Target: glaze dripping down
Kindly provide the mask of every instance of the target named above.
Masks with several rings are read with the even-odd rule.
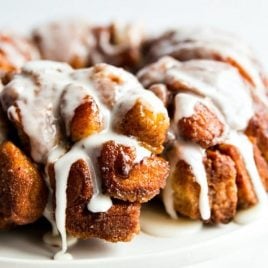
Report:
[[[206,155],[206,151],[207,147],[199,145],[192,141],[186,141],[180,132],[179,122],[183,119],[196,118],[197,110],[198,106],[202,105],[208,110],[214,114],[224,129],[220,135],[213,138],[210,143],[212,145],[224,143],[234,145],[240,153],[244,161],[245,167],[250,177],[256,194],[258,199],[258,204],[266,204],[266,195],[254,160],[253,151],[253,147],[247,137],[243,134],[254,114],[253,102],[249,84],[242,78],[237,69],[225,63],[211,60],[191,60],[184,62],[180,62],[170,57],[165,57],[142,69],[138,74],[140,81],[147,87],[157,84],[162,84],[167,85],[173,95],[172,99],[174,110],[172,117],[170,130],[172,138],[169,142],[168,148],[172,148],[172,150],[167,149],[166,153],[171,165],[171,174],[167,182],[167,186],[164,190],[163,195],[163,200],[167,213],[173,218],[178,218],[174,205],[173,179],[172,175],[176,169],[178,161],[182,160],[189,165],[196,181],[200,185],[199,206],[200,217],[204,220],[209,220],[211,215],[210,201],[208,196],[209,190],[204,162]]]
[[[93,196],[89,201],[87,207],[92,213],[107,212],[113,204],[110,197],[102,193],[101,177],[97,160],[100,154],[103,144],[111,140],[118,144],[133,147],[136,157],[133,163],[139,163],[146,157],[151,156],[151,152],[142,146],[135,138],[118,133],[114,128],[115,121],[131,109],[137,101],[141,101],[154,112],[160,112],[167,116],[167,112],[160,100],[152,93],[144,89],[134,76],[121,69],[105,64],[100,64],[88,69],[73,70],[68,64],[46,61],[34,61],[26,64],[22,69],[21,74],[16,75],[10,83],[1,91],[1,102],[11,121],[19,123],[29,139],[32,158],[38,163],[46,164],[47,184],[50,190],[50,197],[44,214],[53,225],[53,234],[60,233],[62,243],[60,251],[55,255],[55,259],[68,258],[72,257],[66,253],[67,249],[66,218],[67,199],[66,192],[69,173],[72,166],[77,160],[83,160],[89,168],[91,174],[93,189]],[[71,134],[70,126],[78,107],[89,99],[93,100],[98,108],[99,117],[102,124],[99,130],[71,144],[69,138]],[[53,165],[55,176],[55,189],[51,188],[48,169],[49,165]],[[52,206],[53,193],[55,193],[55,223],[53,218]]]

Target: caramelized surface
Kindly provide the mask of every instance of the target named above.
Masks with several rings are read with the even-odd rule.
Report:
[[[144,159],[139,163],[135,163],[134,161],[136,154],[130,147],[119,145],[111,141],[104,144],[99,158],[99,162],[102,178],[104,192],[115,198],[122,200],[133,202],[146,202],[159,193],[161,188],[165,187],[165,181],[168,175],[169,167],[166,161],[159,157],[153,156]]]
[[[187,140],[196,143],[205,148],[215,145],[216,139],[222,136],[224,129],[222,122],[218,119],[216,115],[205,106],[202,104],[198,104],[195,108],[195,112],[192,116],[185,118],[180,119],[178,123],[178,128],[181,136]]]
[[[31,223],[41,217],[47,201],[47,195],[48,193],[46,185],[40,173],[35,164],[32,163],[30,159],[26,157],[22,151],[10,142],[6,141],[0,145],[0,227],[6,227],[10,225],[19,225]]]

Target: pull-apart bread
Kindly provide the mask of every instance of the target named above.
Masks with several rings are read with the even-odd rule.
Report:
[[[266,127],[267,123],[263,123],[267,117],[267,106],[261,101],[266,99],[265,94],[260,101],[259,95],[264,89],[256,94],[256,89],[239,73],[237,69],[227,63],[205,59],[199,59],[182,62],[178,61],[173,58],[166,56],[138,72],[138,77],[144,86],[150,89],[161,99],[168,109],[171,120],[171,125],[169,137],[164,154],[171,164],[171,170],[168,182],[163,194],[163,200],[167,211],[172,217],[176,218],[178,214],[186,216],[192,219],[201,219],[205,222],[212,223],[227,223],[236,215],[238,210],[266,204],[267,200],[265,189],[268,185],[267,173],[268,171],[266,147],[267,142]]]
[[[254,210],[255,214],[268,208],[266,191],[268,187],[268,112],[267,83],[263,70],[250,48],[236,38],[218,30],[190,28],[167,32],[155,38],[145,36],[140,26],[132,24],[120,25],[116,23],[106,26],[93,25],[82,21],[64,21],[48,23],[33,30],[30,40],[10,34],[0,33],[0,230],[34,222],[44,216],[51,222],[54,234],[60,235],[62,248],[54,258],[66,256],[68,236],[85,239],[94,237],[114,242],[131,240],[140,230],[139,220],[141,204],[147,202],[160,193],[167,212],[172,218],[183,217],[202,221],[207,224],[227,223],[234,218],[241,222],[246,221],[248,216],[245,212]],[[119,67],[138,74],[133,75]]]
[[[169,171],[169,166],[167,161],[155,155],[162,153],[167,130],[169,126],[169,119],[166,109],[161,101],[151,92],[144,89],[135,77],[122,69],[105,64],[98,64],[88,69],[73,70],[68,64],[48,61],[32,61],[22,67],[20,74],[16,74],[4,88],[1,93],[1,100],[2,106],[9,120],[15,127],[24,151],[39,165],[50,192],[49,201],[44,213],[51,222],[55,224],[62,238],[62,252],[66,252],[66,233],[85,239],[93,237],[102,238],[113,242],[130,240],[139,230],[139,224],[140,204],[146,202],[159,193],[160,189],[164,187]],[[14,150],[9,144],[7,149]],[[33,177],[38,175],[33,172]],[[20,165],[15,161],[14,165]]]

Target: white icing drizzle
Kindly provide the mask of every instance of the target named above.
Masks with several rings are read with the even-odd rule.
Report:
[[[200,185],[199,204],[199,209],[202,219],[206,220],[210,218],[210,209],[208,193],[208,186],[205,168],[204,169],[203,159],[205,155],[205,150],[203,149],[199,146],[194,144],[180,143],[180,147],[179,147],[181,158],[184,160],[191,166],[194,177],[195,175],[196,182]]]
[[[57,125],[59,114],[59,105],[63,97],[65,101],[61,106],[63,114],[67,118],[63,118],[67,123],[67,129],[68,129],[70,118],[73,113],[73,109],[79,104],[78,100],[86,93],[91,96],[97,104],[106,126],[109,124],[110,111],[100,100],[101,91],[96,90],[90,79],[94,69],[84,69],[73,71],[69,66],[64,64],[46,61],[28,62],[22,69],[23,75],[18,75],[3,89],[1,100],[4,109],[8,110],[9,116],[17,117],[13,104],[14,100],[9,96],[20,96],[16,103],[19,108],[23,127],[25,132],[30,138],[32,152],[31,153],[35,161],[40,162],[45,162],[48,154],[57,143],[59,139]],[[130,109],[137,98],[139,98],[157,112],[167,113],[160,100],[153,95],[153,93],[145,91],[133,76],[120,69],[110,66],[106,68],[105,65],[101,65],[105,74],[118,76],[122,80],[119,85],[110,85],[110,91],[114,96],[115,102],[121,100],[118,106]],[[71,83],[73,87],[80,87],[72,94],[67,94]],[[37,82],[42,84],[40,88]],[[79,90],[81,94],[75,92]],[[134,96],[130,98],[124,96]],[[125,98],[126,104],[123,101]]]
[[[177,148],[175,145],[173,148],[173,153],[175,150],[175,153],[170,156],[168,160],[169,160],[170,166],[170,173],[168,179],[167,177],[166,185],[162,192],[162,200],[166,211],[169,216],[173,219],[178,219],[178,216],[174,206],[173,196],[174,192],[172,185],[172,175],[176,167],[177,161]],[[173,143],[176,144],[176,141],[172,140]]]
[[[57,226],[62,238],[62,255],[66,252],[67,248],[65,224],[66,217],[65,216],[65,212],[67,203],[66,196],[66,191],[68,175],[72,164],[81,159],[87,162],[91,172],[93,184],[93,195],[88,204],[88,208],[90,211],[95,213],[108,211],[112,205],[111,199],[107,196],[102,194],[101,181],[98,166],[97,159],[100,153],[101,145],[110,140],[114,141],[117,143],[136,148],[136,156],[135,163],[139,163],[143,159],[150,156],[151,152],[139,145],[137,141],[132,138],[112,132],[112,130],[108,129],[100,133],[88,137],[75,144],[69,152],[64,155],[57,161],[55,163],[56,191],[56,205],[55,215]]]
[[[47,245],[55,247],[61,247],[62,245],[62,241],[61,237],[57,234],[55,234],[48,232],[43,236],[43,240]],[[73,258],[71,254],[67,253],[63,253],[60,251],[55,254],[54,259],[55,260],[63,261],[68,260],[72,260]],[[68,247],[72,246],[77,243],[78,239],[68,235],[66,239],[67,239],[67,243]]]
[[[70,127],[71,121],[75,113],[75,109],[81,105],[82,103],[86,101],[86,97],[88,97],[89,93],[87,89],[83,87],[72,84],[69,84],[64,91],[62,95],[61,108],[61,114],[65,121],[65,125],[66,133],[69,137],[70,133]]]
[[[50,232],[46,232],[48,233],[44,234],[43,239],[44,243],[45,243],[50,246],[55,247],[61,247],[62,241],[61,242],[61,238],[57,233],[56,235]],[[72,246],[77,243],[78,239],[72,236],[68,235],[67,236],[67,241],[68,247]]]
[[[171,78],[179,81],[188,88],[194,90],[197,94],[201,94],[212,100],[214,104],[221,111],[229,126],[234,129],[238,130],[242,130],[246,128],[249,120],[253,115],[252,101],[249,93],[249,89],[238,74],[236,70],[226,64],[212,61],[202,60],[195,60],[184,63],[178,68],[169,70],[168,74]]]
[[[62,146],[57,146],[51,150],[48,156],[47,163],[45,169],[45,179],[47,186],[49,190],[48,200],[44,211],[43,214],[43,215],[50,223],[52,227],[52,235],[54,236],[58,236],[59,234],[58,228],[54,218],[53,205],[52,199],[53,193],[50,182],[48,171],[48,166],[53,163],[54,163],[62,156],[66,153],[66,149]]]
[[[52,229],[52,233],[53,235],[57,235],[58,233],[58,229],[55,221],[53,215],[52,197],[52,191],[50,188],[49,191],[48,200],[46,206],[44,210],[43,215],[49,222],[51,225]]]
[[[201,104],[203,105],[212,112],[223,125],[223,131],[219,137],[214,137],[213,141],[213,144],[217,144],[224,141],[228,135],[229,131],[229,126],[226,124],[224,116],[222,114],[209,98],[203,98],[199,96],[188,93],[178,93],[175,97],[174,101],[175,105],[175,110],[174,117],[172,121],[171,128],[174,133],[178,137],[180,137],[180,133],[178,126],[178,122],[183,118],[187,118],[192,116],[196,113],[195,112],[196,105]]]
[[[199,204],[199,209],[202,220],[208,220],[210,217],[210,208],[208,192],[208,186],[206,172],[203,163],[203,159],[205,155],[205,150],[199,146],[190,142],[186,142],[180,139],[175,140],[177,141],[173,141],[172,148],[172,153],[168,154],[168,159],[171,167],[170,176],[168,177],[166,186],[163,191],[162,198],[166,211],[172,219],[178,219],[178,216],[174,207],[172,181],[172,175],[174,172],[177,164],[179,160],[185,161],[191,168],[192,173],[200,187]]]
[[[159,204],[154,204],[146,205],[146,204],[142,206],[141,215],[141,230],[146,233],[153,236],[168,237],[181,237],[185,235],[194,234],[198,232],[202,229],[202,222],[200,221],[192,220],[180,217],[181,218],[171,219],[169,218],[165,211],[160,208]]]
[[[171,130],[175,135],[177,139],[170,141],[172,147],[176,152],[175,157],[171,152],[169,157],[171,165],[171,175],[177,163],[174,159],[182,159],[191,166],[194,175],[201,188],[199,199],[199,208],[202,219],[209,219],[210,215],[210,211],[207,180],[206,173],[203,162],[205,151],[197,145],[182,141],[180,135],[177,122],[182,118],[193,116],[196,103],[202,103],[211,110],[224,125],[225,130],[221,137],[216,140],[215,143],[221,142],[234,144],[241,153],[258,199],[258,205],[253,208],[259,211],[267,201],[266,195],[254,160],[253,149],[252,145],[246,136],[242,133],[247,126],[249,121],[254,114],[252,99],[247,85],[243,80],[236,69],[225,63],[217,62],[210,60],[192,60],[182,63],[169,57],[164,57],[157,62],[145,68],[139,72],[138,76],[143,83],[148,86],[154,83],[163,83],[169,85],[175,84],[180,85],[182,90],[187,93],[182,93],[178,92],[174,99],[175,107],[174,117],[171,124]],[[166,188],[163,193],[163,201],[169,215],[173,218],[177,217],[173,201],[173,191],[171,183],[171,178],[169,178]],[[244,212],[237,215],[236,220],[242,222],[250,217]],[[200,95],[196,96],[191,93]]]
[[[185,77],[184,73],[179,74],[175,71],[171,74],[190,87],[194,89],[211,99],[216,106],[219,108],[228,124],[232,130],[227,136],[227,140],[238,148],[243,158],[253,184],[256,193],[258,197],[260,206],[266,199],[266,195],[257,170],[254,160],[252,145],[247,138],[247,137],[240,133],[240,131],[245,129],[249,120],[253,114],[252,104],[248,90],[234,75],[229,76],[229,73],[224,73],[219,78],[209,76],[212,74],[211,69],[214,64],[206,63],[209,71],[210,72],[208,76],[202,74],[204,70],[202,70],[204,62],[202,61],[190,61],[186,66],[187,73]],[[202,182],[206,181],[206,175],[202,161],[203,161],[203,157],[198,158],[198,152],[192,149],[196,147],[196,145],[190,144],[185,147],[188,152],[188,158],[184,155],[183,159],[192,166],[197,182],[200,177]],[[203,200],[203,213],[208,213],[209,208],[208,191],[208,186],[200,184],[201,190],[199,203],[201,215],[203,219],[201,207],[202,207],[201,203]],[[180,117],[191,113],[194,102],[189,100],[181,106],[182,112],[175,115],[175,123]],[[192,72],[192,66],[197,67],[197,71]],[[209,87],[204,86],[203,80],[204,82],[209,84]],[[205,192],[202,199],[202,187]],[[239,221],[245,221],[245,217],[243,220],[241,215]],[[201,84],[200,81],[196,81],[196,78],[201,80]],[[213,69],[217,71],[217,68]],[[208,89],[212,86],[213,88]]]
[[[205,150],[198,145],[180,140],[180,141],[175,142],[174,147],[175,152],[176,151],[174,159],[179,160],[183,160],[190,165],[191,169],[196,181],[200,186],[199,205],[199,209],[202,220],[208,220],[210,217],[210,208],[208,192],[208,186],[206,172],[203,162],[205,155]],[[167,205],[172,204],[170,200],[166,199],[166,207],[168,207],[170,212],[172,209]],[[174,170],[174,164],[178,163],[174,161],[175,162],[171,162],[172,169]]]
[[[62,240],[62,247],[60,252],[58,252],[58,255],[63,254],[67,251],[67,244],[65,222],[66,224],[66,215],[67,201],[66,194],[67,186],[67,182],[71,165],[75,162],[80,159],[84,160],[87,157],[82,150],[82,152],[77,152],[73,151],[72,153],[68,153],[63,156],[55,162],[54,167],[55,172],[56,188],[55,194],[56,200],[55,217],[57,228],[60,233]]]
[[[183,118],[187,118],[193,116],[195,113],[195,109],[197,104],[198,106],[198,103],[202,103],[205,101],[202,98],[191,94],[181,93],[176,95],[174,100],[175,104],[175,108],[176,112],[174,114],[174,123],[176,124]]]
[[[59,136],[58,124],[58,104],[65,85],[70,83],[71,81],[68,76],[72,70],[68,65],[43,61],[34,61],[26,64],[22,69],[22,74],[16,75],[12,81],[5,87],[1,94],[1,101],[4,109],[7,109],[9,118],[11,117],[16,118],[16,105],[19,109],[23,130],[30,139],[31,147],[31,155],[35,161],[45,163],[49,153],[57,144]],[[19,99],[11,99],[14,96]]]
[[[161,43],[158,43],[153,51],[158,57],[179,53],[184,53],[190,60],[194,52],[198,53],[199,58],[203,58],[212,59],[216,56],[220,56],[224,60],[229,60],[231,59],[242,67],[250,77],[257,88],[264,89],[264,86],[260,74],[261,68],[254,55],[253,50],[238,37],[218,29],[210,28],[194,28],[189,27],[185,28],[179,28],[172,37],[171,39]]]
[[[237,147],[243,159],[245,166],[250,177],[256,194],[258,199],[258,204],[252,208],[240,212],[236,215],[235,220],[239,223],[247,223],[252,220],[253,216],[258,217],[265,212],[266,213],[268,203],[267,200],[267,196],[255,163],[252,143],[249,140],[244,134],[235,132],[230,132],[227,142]]]
[[[178,219],[178,216],[174,206],[174,202],[173,197],[174,191],[172,185],[172,178],[170,175],[167,179],[165,188],[163,190],[162,194],[162,198],[167,214],[173,219]],[[171,166],[170,174],[172,174],[173,171],[175,167],[176,166],[171,164],[170,166]]]
[[[153,83],[165,83],[169,85],[176,83],[181,85],[181,89],[187,90],[193,93],[209,98],[223,115],[228,125],[232,128],[239,130],[244,130],[247,126],[249,120],[253,115],[253,105],[248,86],[241,77],[236,69],[227,64],[210,60],[191,60],[183,63],[175,60],[170,57],[164,57],[157,62],[145,68],[138,73],[138,76],[144,85],[147,86]]]
[[[169,158],[171,169],[170,175],[174,172],[177,162],[174,160],[183,160],[190,165],[194,176],[195,176],[196,180],[200,187],[199,206],[200,214],[202,219],[206,220],[210,218],[210,207],[208,193],[208,188],[206,172],[203,163],[203,159],[205,155],[205,150],[199,146],[195,144],[181,140],[177,124],[180,119],[185,118],[192,116],[195,112],[195,108],[198,103],[201,103],[217,114],[218,118],[225,124],[224,120],[222,116],[215,106],[207,99],[196,96],[191,94],[185,93],[180,93],[176,95],[174,100],[175,104],[175,111],[174,116],[171,127],[173,133],[176,134],[177,140],[176,142],[173,142],[173,149],[176,154]],[[170,176],[167,181],[167,184],[163,192],[163,201],[167,212],[173,219],[178,218],[174,207],[173,200],[173,193],[172,186],[171,177]],[[223,139],[226,134],[226,130],[221,138]],[[218,137],[217,141],[221,139]]]
[[[233,132],[231,132],[227,141],[228,142],[239,148],[240,153],[244,161],[245,165],[250,177],[251,177],[253,185],[255,189],[259,201],[267,199],[266,194],[257,170],[254,158],[253,150],[253,146],[252,144],[247,137],[247,136],[241,133]]]
[[[71,165],[79,160],[84,160],[88,165],[91,173],[93,185],[93,195],[88,204],[88,209],[92,212],[106,212],[112,205],[111,199],[102,193],[100,173],[97,160],[103,144],[108,141],[113,141],[119,144],[134,147],[136,154],[135,164],[150,156],[151,152],[140,145],[134,138],[116,133],[113,128],[113,123],[118,116],[132,108],[136,101],[140,100],[148,106],[152,112],[160,112],[167,115],[167,111],[160,100],[151,92],[145,91],[134,76],[120,69],[104,64],[100,64],[88,69],[74,70],[65,64],[46,61],[28,62],[22,69],[22,74],[17,75],[3,90],[1,94],[1,101],[4,108],[13,119],[19,118],[15,106],[19,107],[23,129],[30,139],[33,157],[35,161],[47,164],[46,173],[49,164],[54,164],[56,189],[55,194],[56,201],[55,216],[56,225],[62,240],[62,249],[54,256],[55,260],[63,257],[70,258],[66,253],[67,247],[67,238],[65,226],[67,201],[66,196],[67,182]],[[68,152],[58,142],[61,135],[59,124],[60,114],[65,122],[67,130],[77,107],[84,102],[86,96],[93,98],[99,108],[104,124],[103,130],[99,133],[87,137],[74,144]],[[104,104],[105,87],[109,88],[110,99],[114,99],[113,104],[110,108]],[[51,198],[44,213],[49,221],[53,222]],[[48,124],[53,131],[47,131]],[[117,78],[116,83],[111,78]],[[48,175],[47,180],[49,186]]]
[[[222,137],[214,138],[218,140],[225,136],[228,129],[228,125],[227,125],[223,116],[219,110],[214,105],[209,98],[203,98],[199,96],[188,93],[178,93],[175,97],[174,101],[175,105],[175,111],[173,120],[172,129],[175,133],[179,135],[178,130],[177,123],[183,118],[188,118],[194,115],[195,111],[196,105],[201,104],[202,104],[218,117],[216,118],[221,121],[224,126],[224,131],[222,135]]]
[[[214,59],[226,61],[230,63],[235,64],[237,69],[241,68],[254,84],[254,92],[268,108],[268,102],[266,89],[262,77],[263,69],[261,65],[257,60],[251,48],[242,40],[236,36],[218,29],[210,28],[209,27],[205,28],[196,27],[194,28],[188,27],[186,28],[181,28],[177,30],[170,40],[166,40],[159,43],[152,47],[152,54],[157,58],[166,55],[180,55],[185,59],[189,60],[195,57],[206,59]]]
[[[69,253],[63,253],[60,251],[58,252],[54,255],[54,260],[62,261],[71,260],[73,259],[72,255]]]

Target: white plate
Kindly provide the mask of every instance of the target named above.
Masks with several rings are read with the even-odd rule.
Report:
[[[64,267],[89,268],[108,267],[124,268],[129,267],[142,268],[148,266],[148,268],[163,267],[169,268],[193,265],[203,261],[226,256],[239,248],[243,251],[251,245],[258,249],[257,244],[263,242],[262,246],[265,256],[267,251],[268,237],[268,219],[263,219],[247,225],[239,226],[233,223],[213,228],[206,228],[197,234],[186,234],[182,237],[172,238],[158,238],[142,233],[129,243],[110,244],[99,240],[81,241],[68,251],[74,255],[74,260],[69,262],[52,261],[53,250],[42,242],[42,237],[44,233],[43,225],[38,225],[33,231],[31,226],[7,232],[0,232],[0,268],[29,267],[29,268],[54,267]],[[268,67],[267,38],[267,28],[268,18],[267,14],[268,2],[255,0],[256,1],[232,0],[220,1],[205,0],[199,1],[194,0],[152,1],[138,0],[134,1],[112,0],[87,1],[83,0],[70,1],[64,0],[48,0],[44,1],[28,0],[21,1],[17,0],[3,1],[0,13],[0,25],[25,30],[43,21],[69,16],[73,17],[78,16],[88,18],[92,21],[107,21],[116,18],[127,20],[143,19],[151,30],[157,30],[165,26],[170,27],[177,25],[211,25],[235,32],[250,42],[259,53],[264,64]],[[264,256],[262,264],[254,267],[264,267],[268,259]],[[246,259],[245,254],[239,255],[240,259]],[[215,267],[219,268],[219,262],[213,263]],[[230,259],[233,263],[235,258]]]
[[[129,243],[120,243],[114,244],[95,239],[87,241],[80,241],[68,250],[73,256],[75,260],[67,261],[55,261],[50,258],[57,249],[49,247],[42,242],[42,237],[48,227],[42,223],[37,225],[25,227],[11,231],[1,232],[0,239],[0,267],[8,268],[21,267],[35,267],[39,268],[44,267],[75,267],[80,268],[84,267],[91,268],[106,267],[104,268],[115,267],[143,267],[146,265],[151,265],[151,267],[174,267],[192,265],[215,258],[222,256],[226,256],[239,248],[242,249],[247,247],[252,244],[261,237],[268,234],[268,219],[263,218],[246,225],[238,225],[234,223],[212,227],[205,227],[196,234],[186,233],[178,237],[170,238],[156,237],[148,235],[142,232],[134,240]]]

